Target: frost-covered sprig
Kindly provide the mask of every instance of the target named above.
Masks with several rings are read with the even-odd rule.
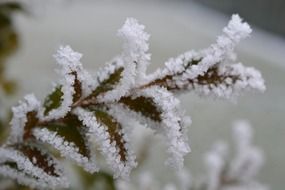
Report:
[[[119,190],[129,190],[133,189],[168,190],[168,189],[175,190],[269,190],[269,187],[259,182],[256,177],[264,163],[264,156],[262,150],[254,145],[252,141],[253,136],[251,127],[247,121],[241,120],[235,122],[233,128],[233,137],[235,148],[235,153],[233,158],[230,158],[229,147],[227,143],[223,141],[219,141],[214,144],[211,150],[204,155],[204,164],[206,168],[206,173],[201,177],[195,178],[186,168],[176,173],[176,180],[171,181],[166,184],[159,183],[157,178],[150,172],[142,171],[140,173],[133,181],[129,182],[118,180],[116,185]]]
[[[10,135],[8,139],[8,144],[18,143],[22,143],[24,138],[30,135],[29,131],[25,130],[25,127],[29,127],[30,124],[35,122],[32,118],[36,117],[39,111],[40,107],[40,103],[33,94],[30,94],[25,96],[23,101],[19,101],[19,105],[14,107],[12,107],[13,117],[10,123],[11,127],[11,130]]]
[[[248,24],[243,22],[238,15],[233,15],[231,20],[228,25],[223,30],[224,34],[218,37],[217,42],[206,49],[197,52],[195,51],[190,51],[180,55],[178,57],[169,59],[165,64],[165,68],[158,70],[149,76],[146,86],[155,84],[166,87],[170,91],[176,92],[193,90],[194,91],[201,95],[209,95],[224,98],[230,98],[239,94],[243,90],[252,90],[264,91],[265,87],[264,82],[259,71],[253,68],[243,66],[241,63],[236,63],[236,56],[234,49],[241,40],[249,36],[252,30]]]
[[[180,107],[179,101],[174,94],[181,91],[191,90],[204,95],[212,95],[229,98],[238,94],[243,90],[252,89],[263,91],[265,86],[261,75],[256,69],[245,67],[239,63],[235,63],[235,57],[234,49],[240,40],[248,36],[251,30],[247,23],[243,23],[238,15],[234,15],[228,25],[223,29],[224,34],[218,38],[217,42],[206,49],[198,52],[190,51],[168,61],[163,70],[159,69],[150,75],[146,74],[147,66],[150,62],[149,46],[148,42],[149,36],[144,30],[144,26],[138,23],[136,19],[128,18],[123,26],[118,32],[118,36],[124,40],[123,51],[93,77],[84,69],[80,61],[82,54],[74,51],[68,46],[61,46],[54,56],[57,62],[60,79],[56,84],[51,92],[42,103],[36,99],[34,95],[29,95],[13,109],[13,117],[11,123],[12,130],[7,142],[1,149],[0,156],[2,160],[0,167],[10,169],[10,177],[17,180],[21,183],[27,184],[27,176],[36,181],[41,179],[31,172],[31,164],[22,164],[19,160],[33,158],[35,152],[20,148],[24,144],[29,147],[29,143],[44,145],[49,145],[59,152],[62,157],[72,160],[88,172],[92,173],[99,170],[99,165],[95,156],[95,147],[99,148],[107,163],[114,173],[114,177],[127,178],[133,168],[137,165],[129,138],[131,126],[129,122],[136,121],[152,129],[158,134],[165,137],[169,156],[167,163],[174,168],[179,169],[183,168],[184,156],[191,151],[186,137],[187,127],[191,122],[190,117],[185,117]],[[50,168],[50,162],[42,162],[38,165],[33,162],[35,170],[48,168],[47,174],[57,174],[56,166]],[[52,184],[52,180],[58,180],[51,175],[51,177],[46,176],[46,185],[52,188],[56,185],[66,186],[65,180],[61,185],[59,180]],[[4,155],[7,151],[10,155],[14,152],[20,152],[21,156],[12,159]],[[48,154],[42,154],[42,160],[49,160]],[[7,177],[8,170],[5,169],[0,172]],[[59,173],[57,177],[64,179],[64,173]],[[35,182],[34,187],[42,187]],[[55,161],[52,165],[57,165],[59,161]]]
[[[168,144],[168,151],[170,156],[166,163],[171,166],[178,169],[182,169],[184,161],[184,156],[190,152],[190,148],[187,142],[185,134],[181,133],[184,132],[183,119],[179,113],[179,107],[180,101],[176,98],[170,92],[163,88],[156,86],[151,87],[139,91],[133,96],[138,97],[151,98],[157,107],[157,112],[161,112],[160,118],[162,126],[157,126],[162,128],[165,137]]]
[[[0,171],[3,176],[15,179],[21,184],[29,186],[33,188],[48,188],[52,189],[59,188],[65,188],[69,186],[69,183],[60,165],[57,160],[51,156],[45,153],[41,150],[35,147],[31,146],[21,146],[16,149],[8,148],[0,148],[0,164]]]
[[[205,186],[207,190],[233,190],[231,189],[240,190],[268,190],[267,186],[263,185],[257,181],[256,177],[264,163],[264,156],[263,151],[259,148],[252,144],[252,129],[250,125],[247,121],[242,120],[235,123],[233,129],[233,137],[235,144],[236,152],[233,158],[231,159],[228,158],[229,154],[227,144],[221,142],[214,145],[213,149],[205,155],[205,164],[208,170],[208,174],[205,180],[202,184],[201,188]]]
[[[139,24],[137,20],[133,18],[128,18],[125,23],[122,27],[118,32],[118,36],[122,38],[124,42],[123,47],[123,51],[121,55],[117,58],[117,62],[123,62],[123,68],[121,80],[118,83],[115,88],[107,92],[102,96],[98,97],[100,101],[113,101],[118,100],[129,92],[130,89],[136,85],[140,84],[146,77],[146,68],[149,63],[150,59],[150,54],[147,52],[149,48],[148,40],[150,36],[144,30],[145,27],[143,25]]]

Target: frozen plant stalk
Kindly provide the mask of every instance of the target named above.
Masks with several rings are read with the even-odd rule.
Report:
[[[137,165],[129,139],[129,124],[132,119],[146,125],[166,138],[168,148],[169,158],[166,163],[177,170],[183,167],[184,156],[190,152],[186,134],[187,125],[191,124],[191,119],[185,116],[180,107],[180,101],[173,95],[185,91],[194,91],[202,95],[208,95],[223,98],[233,98],[245,90],[252,90],[265,91],[265,86],[260,72],[252,68],[244,66],[236,61],[234,49],[240,40],[249,36],[251,30],[248,24],[243,22],[238,15],[234,15],[215,44],[202,51],[191,51],[170,59],[165,64],[165,68],[159,69],[150,75],[146,73],[147,67],[150,62],[150,57],[148,41],[149,35],[144,30],[144,26],[138,23],[136,19],[128,18],[123,26],[118,32],[118,36],[123,39],[123,52],[101,69],[95,77],[90,75],[83,67],[80,61],[82,54],[74,51],[68,46],[61,46],[54,56],[57,62],[60,79],[52,91],[42,103],[33,95],[27,95],[17,106],[12,108],[13,116],[11,123],[11,132],[7,141],[0,149],[0,174],[15,179],[20,183],[39,188],[66,188],[69,184],[59,160],[55,159],[44,145],[48,145],[59,151],[62,157],[73,161],[90,173],[98,171],[99,167],[93,146],[98,147],[100,152],[106,159],[107,163],[114,173],[114,177],[128,178],[132,169]]]

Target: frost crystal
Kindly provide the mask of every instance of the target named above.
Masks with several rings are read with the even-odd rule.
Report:
[[[80,61],[82,54],[74,51],[68,46],[61,46],[57,52],[54,56],[60,68],[58,72],[62,78],[59,82],[59,87],[60,85],[63,95],[61,105],[59,108],[51,110],[46,117],[43,118],[46,120],[55,119],[60,118],[67,114],[71,110],[71,106],[73,102],[73,98],[76,92],[76,90],[74,87],[78,81],[82,85],[81,90],[83,89],[82,96],[88,95],[92,91],[96,84],[89,73],[83,69],[83,67]]]

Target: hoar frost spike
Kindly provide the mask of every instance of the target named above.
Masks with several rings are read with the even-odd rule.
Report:
[[[190,51],[168,60],[165,64],[165,68],[159,69],[153,73],[147,74],[147,67],[150,63],[150,57],[148,40],[150,35],[144,31],[145,27],[133,18],[128,18],[122,28],[118,31],[118,35],[123,41],[123,51],[94,76],[90,75],[83,67],[80,61],[82,54],[74,51],[68,46],[61,46],[54,57],[59,67],[57,71],[60,78],[51,92],[42,103],[33,95],[27,95],[17,106],[13,107],[13,117],[11,121],[11,132],[7,142],[0,148],[0,173],[4,176],[17,180],[21,184],[29,185],[36,188],[60,188],[68,186],[68,182],[59,160],[51,155],[48,145],[59,151],[62,157],[70,160],[84,169],[88,172],[93,173],[99,170],[99,163],[95,154],[97,146],[99,151],[106,159],[108,166],[114,171],[114,177],[127,179],[131,171],[137,164],[132,148],[132,143],[129,138],[130,132],[130,121],[136,121],[154,130],[157,134],[165,137],[169,156],[166,163],[177,170],[183,168],[184,156],[190,152],[187,137],[187,126],[191,123],[191,119],[183,115],[178,98],[174,94],[186,91],[193,91],[201,95],[211,96],[232,99],[245,90],[265,91],[264,81],[259,71],[253,68],[244,66],[236,60],[234,49],[239,41],[249,36],[251,30],[248,24],[243,22],[238,15],[233,15],[231,20],[215,43],[208,48],[200,51]],[[258,155],[258,150],[250,150],[249,158],[238,158],[235,166],[246,160]],[[237,171],[232,165],[232,174],[233,178]],[[253,169],[246,174],[254,175]],[[33,145],[39,145],[36,149]]]

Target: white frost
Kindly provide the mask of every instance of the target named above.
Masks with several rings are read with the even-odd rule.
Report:
[[[70,185],[62,170],[62,168],[60,168],[60,164],[54,160],[49,160],[50,164],[55,165],[55,171],[58,176],[54,176],[47,173],[42,169],[34,165],[31,161],[20,152],[11,148],[0,148],[0,163],[11,162],[15,162],[19,170],[12,168],[7,165],[0,165],[0,174],[11,178],[17,180],[21,184],[27,185],[34,188],[48,188],[52,189],[59,188],[66,188]]]
[[[122,38],[124,42],[123,47],[123,51],[121,55],[117,59],[118,62],[122,62],[124,69],[119,84],[115,88],[103,95],[99,97],[100,101],[114,101],[118,100],[128,92],[131,88],[140,83],[145,79],[146,68],[149,63],[150,59],[150,54],[147,53],[149,46],[148,44],[149,34],[144,32],[144,26],[139,24],[137,20],[132,18],[128,18],[125,23],[122,27],[118,32],[118,36]]]
[[[168,151],[171,157],[165,163],[170,166],[179,170],[182,169],[184,161],[184,156],[191,151],[191,150],[188,144],[186,136],[182,118],[179,112],[180,101],[174,97],[172,93],[161,87],[153,86],[154,87],[147,88],[137,92],[136,96],[140,96],[149,97],[153,99],[156,105],[161,111],[162,126],[163,134],[165,135],[168,146]]]
[[[79,148],[75,144],[67,141],[62,137],[56,134],[58,133],[54,132],[53,132],[45,128],[40,129],[38,129],[40,128],[34,129],[33,133],[36,138],[42,142],[50,144],[53,147],[59,151],[62,156],[74,161],[79,165],[83,167],[87,172],[93,173],[99,170],[96,159],[95,152],[91,152],[90,157],[90,158],[87,157],[81,154],[80,155]]]
[[[37,113],[40,107],[40,103],[33,94],[29,94],[24,97],[24,101],[19,101],[19,105],[14,107],[12,107],[13,117],[10,123],[11,127],[11,130],[10,135],[8,140],[8,144],[12,144],[16,142],[22,142],[23,140],[24,128],[27,121],[27,113],[34,111]]]
[[[105,126],[104,126],[97,122],[97,120],[93,113],[85,110],[81,108],[76,108],[74,112],[88,129],[88,133],[87,134],[90,138],[94,138],[95,142],[99,145],[99,148],[103,155],[105,156],[107,164],[109,165],[114,172],[114,177],[120,177],[127,180],[131,171],[136,165],[135,158],[131,151],[129,150],[129,146],[127,143],[128,140],[126,135],[125,134],[123,135],[126,141],[125,145],[127,153],[125,154],[127,155],[126,162],[121,162],[119,151],[116,145],[116,143],[114,140],[111,144],[111,138]],[[121,133],[123,134],[123,130]]]

